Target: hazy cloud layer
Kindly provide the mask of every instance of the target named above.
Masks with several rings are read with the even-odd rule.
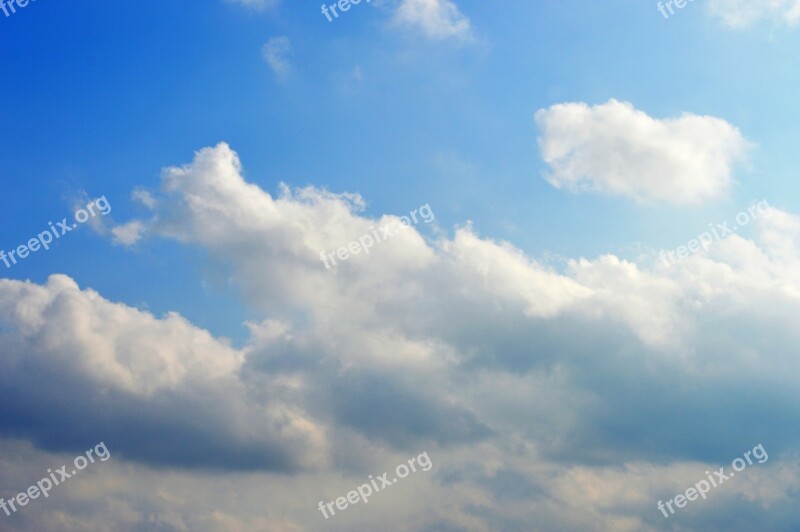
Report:
[[[733,28],[743,28],[751,26],[758,21],[766,19],[776,21],[793,27],[797,25],[800,20],[800,0],[709,0],[708,9],[715,17],[719,18],[727,25]]]

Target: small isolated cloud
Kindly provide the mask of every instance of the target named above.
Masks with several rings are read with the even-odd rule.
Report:
[[[543,159],[551,168],[545,177],[553,186],[574,192],[591,191],[632,198],[638,202],[661,201],[678,204],[695,204],[723,196],[729,188],[735,163],[743,158],[749,145],[737,128],[722,119],[685,113],[678,118],[656,119],[637,109],[632,104],[613,100],[591,107],[584,103],[566,103],[539,110],[534,117],[540,131],[539,146]]]
[[[286,78],[291,71],[291,66],[289,58],[292,52],[291,42],[288,37],[284,36],[270,38],[268,42],[262,46],[262,55],[264,59],[274,72],[277,78],[282,80]]]
[[[135,220],[128,223],[114,227],[111,230],[114,238],[114,242],[120,244],[127,246],[134,245],[140,240],[145,229],[145,225],[141,221]]]
[[[429,38],[440,40],[447,39],[468,40],[472,38],[471,24],[469,19],[461,13],[456,4],[450,0],[403,0],[394,15],[395,24],[419,30]]]
[[[747,27],[762,19],[773,19],[795,27],[800,21],[800,0],[710,0],[708,7],[712,15],[718,17],[728,26],[734,28],[742,28]]]

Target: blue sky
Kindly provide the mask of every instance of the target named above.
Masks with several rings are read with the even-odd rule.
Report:
[[[704,13],[704,5],[689,5],[666,21],[651,4],[618,1],[587,7],[584,2],[538,4],[518,2],[503,8],[474,2],[461,7],[473,22],[474,43],[430,42],[412,31],[389,27],[389,6],[358,5],[331,24],[315,9],[286,5],[261,11],[214,1],[193,3],[170,2],[139,10],[97,2],[80,7],[32,4],[4,22],[3,72],[6,79],[0,149],[8,191],[1,219],[10,243],[24,239],[42,224],[41,212],[61,211],[65,196],[80,191],[112,198],[116,216],[131,214],[130,189],[157,184],[160,168],[186,160],[195,149],[225,140],[244,157],[248,177],[273,193],[281,180],[292,186],[319,185],[334,191],[357,191],[367,199],[369,213],[409,211],[421,195],[434,206],[444,229],[471,219],[482,234],[513,241],[531,255],[595,256],[610,251],[620,253],[638,241],[671,248],[688,239],[709,220],[723,220],[754,200],[780,196],[782,208],[796,206],[792,159],[784,156],[793,144],[797,110],[792,92],[798,73],[785,67],[799,51],[795,31],[780,26],[732,31]],[[758,145],[751,167],[736,172],[739,185],[725,203],[699,209],[643,209],[616,201],[560,195],[539,178],[545,168],[536,152],[534,111],[562,101],[601,103],[611,98],[630,101],[656,118],[688,112],[725,117]],[[147,276],[147,283],[120,283],[116,275],[80,277],[91,268],[81,249],[57,250],[69,256],[38,257],[10,276],[42,280],[57,267],[134,305],[142,294],[155,311],[178,310],[191,316],[197,299],[192,293],[202,271],[188,272],[164,266],[167,258],[131,254],[97,243],[91,253],[107,272],[132,267],[131,276]],[[287,35],[292,44],[290,77],[279,83],[261,58],[260,46],[273,36]],[[234,321],[221,325],[203,324],[231,336],[241,332]],[[181,283],[184,303],[161,294]],[[758,101],[759,113],[743,102]]]
[[[62,437],[43,429],[52,416],[79,420],[80,405],[63,411],[0,380],[11,409],[0,421],[0,440],[8,451],[45,465],[108,426],[121,461],[137,471],[129,486],[113,496],[135,516],[117,529],[221,529],[318,530],[375,525],[378,514],[353,510],[335,526],[295,499],[261,515],[250,500],[228,501],[220,519],[193,507],[146,496],[162,465],[176,470],[173,488],[187,497],[206,456],[213,455],[219,481],[235,490],[280,490],[275,471],[292,476],[289,492],[331,492],[428,445],[445,463],[420,491],[439,504],[432,521],[412,520],[403,512],[418,503],[406,492],[382,512],[413,530],[518,529],[529,517],[510,511],[502,480],[524,471],[532,484],[516,494],[545,515],[541,530],[579,527],[606,530],[612,517],[630,529],[697,529],[747,499],[728,529],[765,521],[777,531],[795,527],[797,434],[788,428],[797,396],[779,377],[795,376],[799,189],[795,159],[800,78],[797,1],[696,0],[665,20],[653,2],[390,0],[363,2],[329,23],[315,3],[280,0],[199,0],[127,5],[89,0],[78,5],[40,0],[0,18],[0,202],[1,250],[13,250],[93,198],[106,197],[114,210],[2,273],[0,324],[11,362],[30,352],[37,363],[8,373],[36,387],[49,383],[44,362],[55,356],[72,383],[92,399],[111,394],[110,407],[89,413],[86,430]],[[587,496],[573,481],[588,477],[606,492],[628,481],[650,496],[692,476],[692,464],[728,462],[764,437],[774,446],[773,471],[674,524],[635,500],[584,500],[585,513],[542,501]],[[421,225],[330,273],[314,258],[426,203],[435,213],[435,223]],[[670,251],[764,199],[772,214],[668,270],[658,263],[658,251]],[[75,517],[78,529],[99,530],[106,508],[81,492],[15,520],[9,530],[49,529],[56,509]],[[293,418],[292,430],[244,435],[226,407],[251,419],[261,408]],[[58,341],[24,321],[37,312],[66,336],[60,339],[81,363],[64,361],[43,346]],[[84,327],[66,308],[41,309],[36,302],[74,290],[71,301],[97,318]],[[207,395],[215,436],[196,434],[180,412],[204,409],[196,397]],[[146,443],[160,425],[145,412],[164,407],[172,450]],[[10,462],[0,460],[3,494],[26,482]],[[699,430],[713,418],[729,440],[723,444]],[[153,356],[116,351],[134,336]],[[689,409],[657,429],[648,416]],[[530,401],[554,402],[522,423]],[[245,391],[216,396],[228,378]],[[732,427],[742,410],[761,422]],[[452,482],[463,500],[436,494]],[[494,466],[474,465],[483,445]],[[97,483],[112,483],[122,469],[109,469]],[[203,485],[198,500],[217,497],[214,487]],[[636,380],[664,394],[656,403]],[[88,289],[111,305],[99,310]],[[508,448],[531,450],[506,461]],[[779,474],[789,479],[781,489],[770,484]],[[364,206],[353,205],[346,193],[359,194]]]

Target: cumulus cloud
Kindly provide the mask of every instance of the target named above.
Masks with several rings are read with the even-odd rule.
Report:
[[[153,210],[145,236],[202,248],[256,315],[247,344],[236,348],[172,314],[159,318],[108,300],[60,275],[43,284],[0,281],[0,349],[9,359],[0,379],[0,421],[5,447],[47,464],[39,453],[71,450],[104,439],[122,461],[145,465],[109,473],[114,509],[75,504],[68,517],[81,524],[90,516],[171,530],[314,529],[321,525],[316,502],[335,498],[415,453],[428,451],[435,465],[430,475],[412,476],[370,502],[369,511],[350,511],[325,524],[336,530],[377,529],[389,519],[415,530],[521,530],[537,522],[542,529],[606,529],[657,529],[666,525],[654,502],[695,482],[709,466],[722,465],[763,441],[771,461],[736,478],[737,484],[681,516],[691,529],[705,528],[721,515],[728,529],[791,524],[799,475],[792,459],[800,445],[796,408],[798,370],[796,317],[800,309],[800,223],[796,215],[778,210],[756,222],[753,236],[734,235],[669,268],[657,260],[628,261],[612,255],[574,259],[556,268],[507,243],[482,237],[469,225],[449,235],[412,226],[382,245],[327,270],[319,259],[319,251],[335,249],[397,216],[365,217],[363,197],[309,187],[272,194],[245,180],[238,155],[225,143],[200,150],[189,164],[164,169],[160,191],[151,191]],[[0,459],[0,477],[27,485],[24,473]],[[156,478],[147,465],[181,467],[177,473]],[[226,473],[210,480],[197,471],[210,463]],[[8,437],[35,442],[36,449],[20,450]],[[32,517],[51,524],[55,516],[44,510]],[[275,479],[273,471],[292,473]]]
[[[81,290],[71,278],[53,274],[45,285],[0,279],[0,342],[4,356],[4,370],[0,379],[0,396],[5,406],[0,414],[2,432],[27,437],[48,449],[63,450],[79,440],[104,439],[101,429],[122,455],[149,463],[162,463],[187,467],[244,468],[287,470],[314,465],[325,458],[323,431],[306,417],[300,409],[279,399],[280,384],[275,383],[275,396],[267,395],[256,401],[240,373],[246,355],[172,313],[160,319],[139,310],[105,300],[93,290]]]
[[[543,160],[551,167],[545,177],[553,186],[575,192],[589,191],[628,197],[640,202],[661,201],[678,204],[696,204],[723,196],[730,187],[735,164],[745,157],[748,143],[737,128],[719,118],[686,113],[676,118],[656,119],[634,108],[632,104],[611,99],[608,103],[591,106],[584,103],[563,103],[536,112],[535,119],[540,131],[539,146]]]
[[[291,355],[261,360],[266,367],[308,367],[308,352],[327,351],[343,368],[367,368],[378,381],[387,369],[402,370],[445,391],[463,366],[525,373],[551,370],[553,364],[576,364],[590,381],[596,405],[603,405],[604,379],[640,367],[656,387],[661,378],[651,365],[667,368],[677,360],[690,364],[668,370],[685,377],[697,350],[719,339],[702,331],[708,319],[724,305],[719,331],[739,328],[753,305],[767,297],[783,302],[787,318],[793,311],[797,276],[792,270],[795,225],[778,215],[761,220],[761,244],[736,236],[720,242],[673,269],[633,263],[610,255],[593,259],[574,259],[561,273],[527,256],[510,244],[480,238],[470,226],[457,230],[453,238],[427,242],[414,228],[367,256],[354,256],[332,273],[320,265],[319,250],[333,249],[393,218],[368,219],[357,214],[363,202],[358,196],[334,194],[316,189],[284,190],[278,199],[242,179],[239,158],[225,143],[199,152],[193,164],[166,170],[157,233],[201,246],[230,263],[232,278],[252,305],[285,322],[283,334],[293,337]],[[463,416],[493,429],[494,414],[474,417],[469,412],[480,406],[466,400]],[[595,412],[583,419],[586,441],[606,437],[593,431],[604,430],[602,423],[589,422]],[[581,448],[583,438],[571,437],[552,448],[555,454]],[[760,347],[739,345],[719,358],[716,363]],[[663,439],[654,449],[666,449],[672,439],[654,426],[649,435]],[[291,317],[299,311],[310,318],[310,327],[299,330]],[[585,364],[597,350],[606,354],[598,364]],[[400,381],[384,387],[402,390],[407,385]],[[627,358],[636,353],[650,353],[649,358]],[[780,243],[780,256],[769,246]],[[608,404],[608,413],[623,405]],[[472,428],[463,435],[482,433]],[[755,340],[764,338],[750,329]],[[570,331],[582,330],[579,338]]]
[[[472,38],[471,22],[459,9],[457,5],[451,0],[402,0],[392,17],[395,24],[421,31],[425,35],[430,38],[440,40],[446,39],[467,40]]]
[[[708,9],[715,17],[719,18],[728,26],[734,28],[742,28],[750,26],[759,20],[768,19],[776,20],[791,26],[796,26],[800,20],[800,0],[709,0]]]

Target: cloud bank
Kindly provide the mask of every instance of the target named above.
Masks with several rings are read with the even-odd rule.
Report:
[[[123,530],[152,527],[168,530],[264,530],[373,529],[394,521],[416,530],[519,530],[536,523],[542,529],[633,530],[665,528],[665,520],[654,504],[692,485],[706,469],[725,463],[761,442],[770,453],[770,461],[744,474],[681,517],[688,528],[787,528],[796,514],[794,502],[800,484],[796,458],[800,440],[797,387],[800,296],[800,217],[775,209],[757,221],[753,236],[732,235],[670,268],[653,258],[633,262],[611,255],[546,264],[510,244],[481,237],[471,225],[427,236],[412,227],[367,255],[354,256],[331,273],[319,261],[319,250],[333,249],[397,216],[364,217],[364,200],[356,194],[283,187],[276,197],[244,179],[238,155],[225,143],[200,150],[189,164],[163,170],[161,188],[148,194],[152,215],[140,220],[142,247],[154,238],[206,250],[214,268],[223,269],[242,302],[262,318],[250,323],[250,340],[236,348],[173,313],[160,318],[111,301],[59,274],[43,285],[6,280],[0,282],[0,346],[7,364],[0,378],[2,446],[33,468],[59,461],[59,455],[104,439],[119,462],[96,472],[109,494],[108,504],[34,507],[25,517],[49,530],[61,518],[93,531],[110,522]],[[430,453],[435,469],[328,523],[315,512],[317,502],[347,491],[367,477],[422,451]],[[0,477],[8,487],[31,482],[25,465],[5,458],[0,464]],[[69,497],[87,502],[97,495],[88,488]],[[210,467],[220,473],[211,479],[203,475]],[[154,467],[170,472],[156,477]]]

